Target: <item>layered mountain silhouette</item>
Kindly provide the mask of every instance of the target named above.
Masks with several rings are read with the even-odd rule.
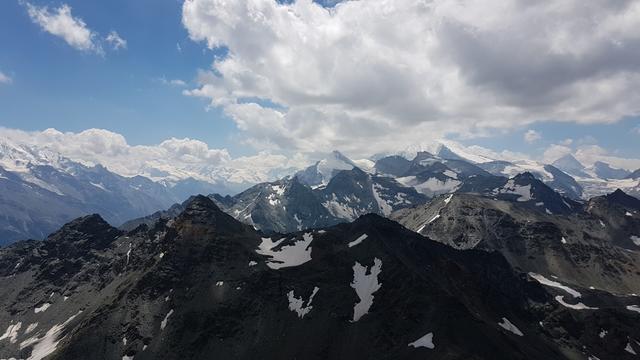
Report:
[[[385,358],[390,359],[588,359],[632,359],[640,338],[638,298],[616,296],[539,274],[527,274],[513,267],[501,253],[477,249],[461,251],[424,237],[376,214],[365,215],[348,224],[269,237],[223,212],[209,197],[195,196],[177,216],[155,222],[153,228],[143,224],[125,234],[95,215],[80,218],[66,225],[43,241],[22,241],[0,250],[0,323],[7,327],[0,339],[0,358],[59,359],[252,359],[258,358],[355,359]],[[470,195],[455,195],[447,201],[452,205]]]

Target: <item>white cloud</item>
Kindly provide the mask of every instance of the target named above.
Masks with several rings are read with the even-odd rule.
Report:
[[[632,129],[632,132],[638,135],[640,135],[640,126],[636,126],[636,127]]]
[[[582,163],[586,165],[592,165],[597,161],[601,161],[609,164],[616,168],[626,169],[632,171],[640,168],[640,159],[628,158],[624,158],[611,153],[607,150],[597,145],[584,145],[577,148],[575,152],[575,157]]]
[[[114,50],[125,49],[127,48],[127,41],[120,36],[116,31],[111,31],[107,36],[105,39],[112,47]]]
[[[640,63],[634,60],[640,52],[640,3],[635,1],[609,2],[589,2],[569,0],[531,2],[518,0],[494,0],[487,2],[440,0],[429,2],[418,0],[396,0],[344,1],[329,10],[309,0],[299,0],[289,4],[281,4],[273,0],[185,0],[183,7],[183,22],[192,40],[204,42],[209,48],[228,47],[229,56],[214,61],[213,69],[199,76],[199,87],[185,93],[209,99],[212,106],[220,106],[245,131],[249,144],[288,149],[325,151],[337,148],[361,154],[375,142],[380,151],[391,150],[399,143],[418,142],[425,137],[437,138],[454,133],[466,137],[483,135],[549,120],[583,123],[613,122],[622,117],[640,114]],[[249,106],[241,103],[248,99],[265,99],[282,106],[275,109],[256,104]]]
[[[97,40],[97,34],[87,27],[86,23],[81,18],[75,17],[71,14],[71,8],[68,4],[63,4],[58,8],[51,10],[47,7],[41,7],[26,3],[28,13],[32,21],[37,24],[44,30],[53,35],[61,38],[69,45],[76,49],[83,51],[99,53],[103,53],[102,48]]]
[[[78,133],[68,132],[64,133],[54,129],[30,132],[12,129],[0,128],[0,142],[7,141],[18,145],[22,144],[49,150],[76,161],[89,165],[100,164],[115,172],[125,176],[143,175],[156,180],[173,181],[190,177],[197,179],[216,183],[222,181],[239,184],[256,183],[275,179],[289,174],[309,164],[309,160],[302,155],[291,157],[274,154],[264,151],[252,156],[232,157],[226,149],[212,149],[202,141],[186,138],[182,139],[170,138],[156,145],[130,145],[121,134],[101,129],[89,129]]]
[[[552,163],[556,160],[568,154],[573,154],[573,149],[567,145],[559,144],[552,144],[544,151],[543,156],[543,161],[546,163]]]
[[[13,79],[9,76],[0,71],[0,84],[11,84],[13,81]]]
[[[526,131],[524,135],[524,139],[527,143],[531,144],[541,139],[541,133],[537,131],[530,129]]]
[[[187,83],[183,80],[179,79],[167,79],[165,76],[156,79],[156,80],[165,85],[170,85],[178,87],[186,87]]]

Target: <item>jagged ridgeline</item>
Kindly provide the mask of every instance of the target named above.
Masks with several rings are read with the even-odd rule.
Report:
[[[127,233],[112,227],[95,214],[69,223],[43,241],[22,241],[0,250],[0,323],[5,331],[0,337],[0,358],[49,359],[419,359],[631,359],[640,348],[639,298],[582,287],[544,274],[520,272],[499,252],[478,249],[458,250],[425,237],[375,213],[332,227],[268,236],[224,213],[210,198],[198,195],[185,204],[183,211],[169,219],[160,218],[150,226],[142,224]],[[453,197],[448,204],[461,201]]]
[[[522,194],[521,202],[530,197],[528,189],[544,197],[548,203],[544,209],[556,214],[564,214],[575,209],[575,203],[622,188],[630,195],[640,196],[640,186],[637,174],[599,162],[588,168],[569,155],[559,159],[553,165],[530,161],[505,161],[478,156],[458,146],[452,149],[442,144],[429,152],[420,147],[393,155],[372,157],[377,161],[367,159],[353,160],[336,151],[297,173],[292,170],[286,172],[287,176],[271,182],[255,183],[263,180],[243,180],[242,184],[231,184],[219,173],[213,173],[207,168],[195,173],[147,168],[142,175],[131,177],[123,176],[99,165],[87,166],[46,150],[30,146],[5,143],[0,140],[0,246],[22,239],[41,239],[76,217],[97,212],[111,224],[129,229],[151,213],[160,212],[150,217],[167,216],[162,213],[174,204],[179,204],[168,212],[174,215],[189,196],[201,193],[210,195],[222,209],[241,221],[267,232],[290,232],[310,228],[319,228],[353,220],[362,215],[373,212],[387,217],[394,211],[423,204],[433,197],[454,192],[517,197]],[[561,197],[566,201],[557,201]]]

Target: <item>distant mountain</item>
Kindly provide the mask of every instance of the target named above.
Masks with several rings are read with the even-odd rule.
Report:
[[[543,182],[555,190],[566,196],[575,200],[581,199],[583,195],[583,188],[572,176],[552,165],[548,165],[533,161],[520,161],[516,162],[502,161],[492,161],[486,163],[478,164],[478,166],[496,176],[501,176],[512,177],[525,172],[531,173],[535,177]]]
[[[537,207],[533,201],[517,201],[523,198],[528,199],[531,193],[539,192],[543,197],[548,191],[534,191],[526,186],[520,185],[524,179],[518,179],[505,188],[518,199],[496,198],[474,194],[453,194],[441,196],[424,205],[395,212],[390,217],[406,227],[430,238],[458,249],[478,249],[501,252],[513,266],[527,272],[543,274],[552,274],[568,282],[584,287],[593,287],[620,294],[637,293],[637,287],[640,282],[640,274],[637,270],[640,266],[640,201],[619,191],[609,195],[593,199],[582,208],[559,215],[539,210],[552,206],[548,200]]]
[[[600,161],[596,161],[593,166],[595,174],[600,178],[605,179],[623,179],[629,176],[632,173],[623,169],[614,168],[610,165],[606,163]]]
[[[502,254],[478,249],[460,251],[426,238],[373,213],[346,224],[310,231],[267,237],[221,211],[209,197],[195,196],[178,215],[151,228],[144,226],[125,234],[94,215],[74,220],[43,241],[23,241],[0,250],[0,323],[7,327],[0,337],[0,358],[59,359],[319,359],[476,359],[481,360],[568,359],[632,359],[630,352],[640,351],[637,297],[614,295],[602,290],[592,290],[566,280],[567,272],[525,274],[512,266]],[[542,235],[526,242],[535,248],[534,259],[541,253],[555,254],[563,247]],[[457,200],[474,195],[455,195],[446,206],[462,211],[468,208]],[[518,238],[496,238],[518,247]],[[582,248],[568,245],[567,257]],[[616,260],[604,269],[618,269]],[[638,281],[629,284],[638,293]],[[597,272],[597,268],[586,268],[580,271]],[[580,260],[586,256],[581,252],[575,255]],[[506,229],[498,223],[495,230]]]
[[[357,166],[354,162],[338,151],[333,151],[329,156],[319,161],[303,170],[299,171],[295,175],[301,183],[312,187],[326,185],[340,170],[350,170]]]
[[[0,214],[0,245],[21,239],[41,239],[69,220],[86,214],[99,213],[112,224],[118,225],[132,218],[142,216],[167,207],[179,200],[166,187],[143,177],[126,178],[110,172],[101,166],[89,167],[75,163],[67,162],[68,167],[66,172],[47,165],[27,165],[25,171],[11,172],[0,167]]]
[[[391,178],[372,175],[354,167],[350,170],[343,170],[335,172],[333,177],[323,186],[310,187],[302,182],[298,175],[273,182],[256,185],[239,194],[221,201],[219,197],[212,197],[222,209],[241,221],[252,225],[257,229],[268,232],[288,232],[333,225],[342,222],[351,221],[362,215],[370,213],[387,215],[395,210],[424,203],[428,199],[412,188],[404,186]]]
[[[637,169],[631,173],[625,178],[629,179],[633,179],[636,180],[640,179],[640,169]]]
[[[156,182],[142,176],[126,177],[113,173],[101,165],[89,166],[73,161],[48,150],[0,141],[0,246],[21,239],[42,239],[66,222],[83,215],[94,213],[98,213],[112,224],[119,225],[131,219],[141,217],[166,208],[177,202],[181,202],[195,193],[225,192],[225,188],[193,179],[180,180],[170,185]]]
[[[29,238],[42,239],[66,222],[79,216],[94,213],[98,213],[113,225],[120,225],[129,220],[154,213],[181,202],[193,195],[214,193],[229,194],[232,190],[224,182],[213,183],[189,177],[173,178],[169,181],[154,181],[144,176],[127,177],[117,174],[101,165],[89,165],[74,161],[48,149],[14,143],[6,139],[0,139],[0,235],[0,246],[16,240]],[[162,178],[161,174],[154,174]]]
[[[571,175],[581,177],[590,177],[585,171],[586,167],[578,161],[575,157],[570,154],[566,154],[552,163],[553,166],[562,170]]]

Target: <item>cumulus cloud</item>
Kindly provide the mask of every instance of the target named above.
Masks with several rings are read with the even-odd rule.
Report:
[[[224,182],[241,184],[256,183],[275,179],[289,174],[307,164],[308,160],[302,154],[292,158],[267,152],[261,152],[255,155],[232,158],[226,149],[212,149],[202,141],[186,138],[181,139],[171,138],[156,145],[130,145],[121,134],[102,129],[90,129],[80,132],[63,132],[53,129],[30,132],[12,129],[0,128],[0,142],[8,141],[14,144],[31,146],[52,151],[70,159],[89,165],[100,164],[115,172],[125,176],[143,175],[156,180],[174,181],[191,177],[196,179],[215,183]]]
[[[51,10],[47,7],[41,7],[26,3],[28,13],[32,21],[37,24],[45,31],[55,36],[62,38],[67,44],[76,49],[83,51],[99,53],[103,53],[102,48],[97,40],[97,34],[87,27],[86,23],[81,18],[75,17],[71,14],[71,8],[68,4],[63,4],[58,8]]]
[[[13,81],[13,79],[9,76],[0,71],[0,84],[11,84]]]
[[[497,129],[511,129],[540,121],[569,121],[579,123],[606,123],[640,113],[640,64],[636,60],[640,52],[640,3],[636,1],[607,2],[494,0],[487,2],[440,0],[429,2],[418,0],[396,0],[343,1],[328,9],[310,0],[299,0],[288,3],[265,0],[218,1],[214,0],[185,0],[182,20],[192,40],[205,43],[208,48],[226,47],[229,55],[214,59],[213,68],[199,76],[199,86],[185,93],[209,99],[211,106],[221,107],[245,133],[249,144],[298,150],[329,150],[336,147],[358,154],[375,142],[380,150],[393,149],[397,144],[454,134],[465,137],[489,134]],[[266,100],[276,106],[267,106],[260,100],[247,105],[247,98]]]
[[[576,148],[575,156],[582,164],[592,165],[597,161],[601,161],[612,165],[613,167],[625,169],[632,171],[640,168],[640,159],[621,157],[598,145],[586,145]]]
[[[531,144],[541,139],[541,133],[537,131],[530,129],[526,131],[524,135],[524,139],[527,143]]]
[[[127,41],[120,36],[116,31],[111,31],[104,40],[111,45],[114,50],[125,49],[127,48]]]
[[[552,144],[544,151],[543,156],[543,161],[546,163],[552,163],[563,156],[574,153],[574,150],[567,145],[561,144]]]

